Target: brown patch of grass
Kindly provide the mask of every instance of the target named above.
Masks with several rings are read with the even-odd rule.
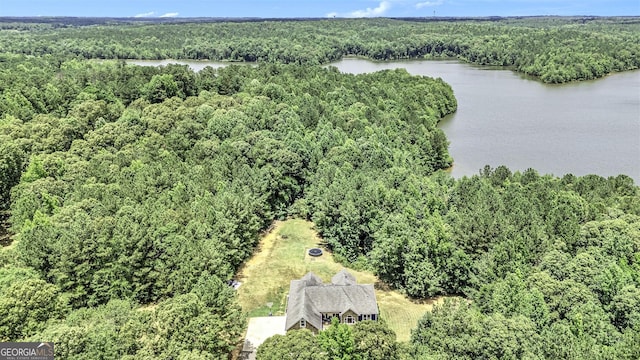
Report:
[[[314,230],[312,222],[296,219],[275,222],[271,231],[263,236],[253,256],[244,265],[236,277],[243,283],[238,290],[239,302],[243,309],[251,317],[268,315],[269,311],[276,315],[284,315],[290,280],[301,278],[307,272],[311,271],[328,283],[332,276],[345,267],[334,261],[332,254],[323,248],[324,254],[319,257],[312,257],[307,254],[309,248],[322,247],[324,243]],[[377,299],[381,316],[397,334],[398,341],[409,341],[410,332],[416,325],[419,319],[436,304],[442,302],[443,298],[414,301],[386,285],[370,272],[348,269],[361,284],[375,284]],[[271,309],[266,305],[272,303]]]

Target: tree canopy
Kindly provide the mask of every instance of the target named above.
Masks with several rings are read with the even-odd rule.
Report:
[[[102,25],[91,27],[1,23],[0,30],[0,236],[0,341],[52,339],[63,358],[225,358],[240,341],[246,321],[227,282],[254,251],[259,235],[275,218],[300,217],[312,220],[334,256],[347,265],[367,267],[382,281],[416,299],[450,294],[464,299],[448,302],[423,317],[409,344],[399,345],[384,324],[363,322],[351,327],[339,324],[315,338],[301,331],[270,339],[258,351],[266,358],[287,358],[297,340],[321,351],[300,353],[309,358],[388,358],[408,356],[427,358],[640,358],[640,190],[629,176],[554,176],[487,167],[474,176],[455,180],[443,171],[452,164],[445,135],[436,124],[458,107],[451,87],[440,79],[409,75],[404,69],[359,75],[341,74],[336,68],[316,66],[350,53],[380,59],[454,55],[472,62],[511,66],[551,82],[591,78],[638,67],[638,28],[633,19],[597,19],[582,22],[565,18],[497,21],[425,22],[382,19],[334,21]],[[95,58],[207,58],[261,62],[256,67],[234,65],[195,72],[185,66],[139,67],[118,59],[95,62]]]
[[[276,335],[267,339],[257,350],[257,358],[266,360],[273,359],[304,359],[367,360],[382,360],[397,359],[402,356],[397,342],[395,333],[383,322],[367,320],[359,322],[352,326],[346,324],[342,324],[335,317],[331,325],[325,330],[315,336],[307,329],[289,331],[286,335]]]
[[[434,19],[319,19],[304,21],[271,21],[195,22],[162,23],[109,21],[89,26],[73,21],[54,23],[24,24],[0,23],[0,48],[8,53],[41,56],[52,55],[57,58],[70,56],[91,59],[196,59],[292,63],[312,65],[325,64],[347,55],[363,56],[377,60],[452,57],[480,65],[509,66],[520,72],[535,76],[548,83],[557,83],[598,78],[609,73],[640,68],[640,33],[637,18],[557,17],[531,17],[527,18],[465,19],[451,19],[445,22]]]

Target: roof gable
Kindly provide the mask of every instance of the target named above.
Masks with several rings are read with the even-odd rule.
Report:
[[[300,280],[305,282],[307,287],[308,286],[315,286],[323,284],[322,280],[316,275],[313,272],[309,272],[303,276]]]
[[[355,277],[344,269],[342,270],[332,277],[331,283],[335,285],[356,285],[357,283]]]

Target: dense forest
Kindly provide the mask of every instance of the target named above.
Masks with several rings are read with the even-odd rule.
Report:
[[[627,175],[604,178],[596,175],[555,177],[534,171],[513,172],[505,167],[481,169],[477,176],[452,179],[444,170],[452,164],[447,139],[436,123],[458,107],[451,87],[440,79],[412,76],[402,69],[355,76],[314,65],[328,61],[325,44],[355,37],[398,45],[397,39],[441,37],[443,43],[505,36],[505,41],[480,43],[495,52],[516,39],[533,41],[542,33],[614,63],[622,46],[631,60],[606,72],[639,67],[637,23],[601,19],[583,24],[560,18],[537,21],[428,23],[393,20],[349,20],[331,22],[299,22],[129,25],[61,28],[50,24],[4,24],[0,34],[0,198],[2,249],[0,253],[0,341],[54,340],[58,357],[68,359],[224,359],[240,342],[246,323],[232,288],[225,284],[253,251],[260,233],[275,219],[300,217],[312,220],[334,255],[348,266],[373,270],[382,281],[417,299],[449,294],[457,297],[424,316],[407,344],[398,344],[384,323],[339,326],[317,338],[303,331],[269,339],[257,354],[263,358],[286,358],[281,350],[307,343],[297,358],[423,358],[640,359],[640,190]],[[138,67],[121,60],[96,61],[87,59],[106,57],[179,57],[189,40],[210,59],[204,37],[222,31],[215,48],[234,44],[235,50],[259,43],[270,52],[259,60],[224,55],[219,58],[262,61],[258,67],[236,65],[194,72],[186,66]],[[527,61],[526,48],[514,44],[512,64]],[[376,57],[363,51],[333,49],[335,55],[356,54]],[[568,72],[580,63],[577,57],[557,68]],[[548,40],[536,54],[552,54]],[[302,45],[290,58],[279,57]],[[162,52],[143,54],[158,45]],[[558,56],[581,54],[562,50]],[[289,34],[276,43],[276,34]]]
[[[41,23],[0,23],[0,47],[4,52],[39,56],[52,55],[58,58],[73,56],[86,59],[197,59],[293,63],[304,64],[325,64],[347,55],[356,55],[378,60],[453,57],[479,65],[507,66],[548,83],[557,83],[598,78],[614,72],[640,68],[640,21],[636,18],[544,18],[506,18],[494,21],[483,19],[472,19],[453,21],[414,21],[394,19],[354,19],[294,21],[269,21],[156,24],[144,22],[105,24],[82,27],[47,22]]]

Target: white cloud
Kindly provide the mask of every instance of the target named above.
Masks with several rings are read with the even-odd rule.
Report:
[[[442,5],[445,2],[442,0],[437,0],[433,1],[427,1],[418,3],[414,6],[418,9],[425,7],[429,7]]]
[[[367,8],[364,10],[360,10],[354,11],[349,14],[350,17],[370,17],[381,16],[385,14],[391,7],[391,1],[381,1],[378,6],[379,7],[373,8]]]
[[[374,8],[368,8],[354,11],[347,13],[330,12],[326,14],[326,18],[343,17],[356,17],[354,18],[368,17],[385,16],[392,7],[398,7],[407,9],[412,8],[420,9],[426,7],[433,7],[443,5],[446,0],[432,0],[416,2],[416,0],[385,0],[379,2],[378,6]],[[497,1],[495,0],[482,0],[485,1]],[[532,0],[523,0],[526,1],[534,1]]]
[[[171,13],[167,13],[160,16],[158,17],[163,18],[172,17],[176,17],[180,14],[177,12],[173,12]]]
[[[150,12],[138,14],[134,16],[136,18],[149,17],[154,15],[156,13],[152,11]]]

